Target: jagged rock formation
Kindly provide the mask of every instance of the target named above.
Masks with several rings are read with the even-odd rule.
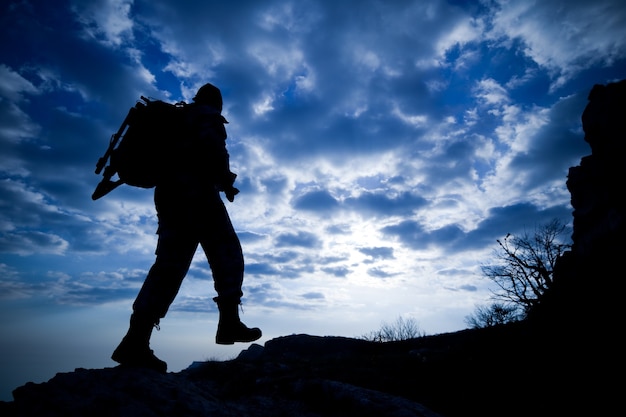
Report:
[[[621,305],[622,256],[625,252],[626,205],[621,204],[626,164],[626,81],[594,86],[582,118],[585,139],[591,146],[592,154],[582,158],[580,165],[570,169],[567,181],[574,213],[573,247],[557,263],[554,273],[554,286],[529,320],[492,328],[468,330],[399,342],[377,343],[348,338],[293,335],[268,341],[264,347],[253,344],[234,361],[197,363],[181,373],[159,374],[151,371],[114,368],[77,371],[58,375],[42,385],[30,383],[15,389],[13,402],[0,402],[0,413],[3,417],[100,416],[122,417],[159,416],[255,416],[317,417],[338,416],[386,417],[403,416],[499,416],[612,415],[606,411],[622,406],[610,374],[620,378],[622,312]]]
[[[595,85],[588,96],[589,102],[582,116],[582,123],[586,142],[591,146],[592,154],[582,158],[579,166],[570,168],[567,183],[574,212],[573,254],[580,259],[589,259],[612,250],[617,246],[624,248],[624,229],[626,222],[626,206],[623,202],[623,197],[626,161],[626,80],[620,82],[606,85]]]
[[[588,103],[582,115],[582,126],[585,133],[584,140],[591,146],[591,155],[583,156],[579,166],[570,168],[566,184],[571,194],[573,221],[572,248],[557,261],[554,272],[554,287],[544,300],[534,320],[536,326],[545,328],[546,340],[550,340],[552,348],[561,353],[564,364],[570,363],[571,371],[565,373],[563,389],[568,390],[573,398],[583,399],[594,408],[618,407],[616,389],[610,375],[616,373],[623,354],[621,350],[624,312],[622,306],[624,269],[623,257],[626,252],[626,206],[622,195],[626,178],[626,79],[619,82],[593,86],[588,97]],[[601,415],[597,409],[589,414]]]
[[[553,318],[563,323],[569,323],[578,327],[597,327],[598,323],[616,322],[624,315],[617,308],[621,301],[620,281],[624,274],[621,258],[626,251],[626,204],[622,203],[626,172],[626,79],[620,82],[594,86],[588,96],[589,102],[582,115],[582,126],[585,133],[584,140],[591,146],[591,155],[583,156],[579,166],[570,168],[566,184],[571,194],[571,202],[573,209],[573,248],[557,262],[554,275],[555,290],[545,307],[552,311],[546,312]]]

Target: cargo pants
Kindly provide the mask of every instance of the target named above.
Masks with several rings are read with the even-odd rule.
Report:
[[[198,246],[202,246],[212,273],[214,288],[219,299],[240,301],[242,294],[242,286],[244,270],[244,262],[241,244],[217,190],[205,194],[199,199],[186,199],[176,190],[160,190],[155,190],[155,200],[159,222],[157,247],[155,252],[156,258],[133,305],[133,311],[145,317],[150,317],[156,323],[164,317],[175,298],[188,271]]]

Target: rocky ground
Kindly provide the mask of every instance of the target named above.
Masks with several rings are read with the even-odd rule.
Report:
[[[348,338],[293,335],[270,340],[263,346],[253,344],[232,361],[195,363],[188,369],[177,373],[159,374],[151,371],[114,368],[100,369],[78,369],[70,373],[58,374],[48,382],[40,384],[30,383],[15,389],[13,402],[0,402],[0,416],[113,416],[117,417],[162,416],[377,416],[445,416],[534,416],[579,415],[585,409],[593,410],[593,416],[607,403],[607,398],[592,396],[592,390],[602,385],[595,368],[578,348],[565,350],[564,346],[571,346],[558,329],[540,330],[524,322],[500,327],[463,331],[396,342],[380,343]]]

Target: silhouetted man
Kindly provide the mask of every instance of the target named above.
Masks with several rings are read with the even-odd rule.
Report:
[[[260,329],[247,327],[240,320],[238,310],[241,301],[244,263],[241,246],[219,193],[223,192],[231,203],[239,190],[233,186],[236,175],[229,170],[229,155],[226,148],[226,132],[224,124],[228,123],[222,115],[222,98],[220,90],[211,84],[206,84],[199,89],[192,104],[188,105],[187,122],[179,142],[171,154],[172,166],[171,175],[155,187],[154,199],[158,218],[158,240],[155,260],[134,303],[128,331],[112,355],[113,360],[125,366],[144,367],[166,372],[167,364],[155,356],[149,345],[152,330],[166,314],[177,293],[188,270],[199,243],[209,262],[217,295],[214,299],[219,309],[219,319],[216,337],[217,344],[232,344],[236,342],[249,342],[259,339],[262,334]]]

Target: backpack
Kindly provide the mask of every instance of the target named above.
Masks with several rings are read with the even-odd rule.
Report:
[[[185,124],[187,104],[183,102],[172,104],[159,100],[152,100],[141,96],[142,101],[138,101],[135,106],[130,109],[118,132],[112,135],[107,151],[98,161],[95,172],[98,176],[104,168],[103,178],[92,195],[93,200],[100,198],[122,184],[144,188],[152,188],[168,174],[168,170],[172,156],[176,154],[173,138],[179,137],[185,133]],[[119,179],[115,181],[110,180],[116,174]]]

